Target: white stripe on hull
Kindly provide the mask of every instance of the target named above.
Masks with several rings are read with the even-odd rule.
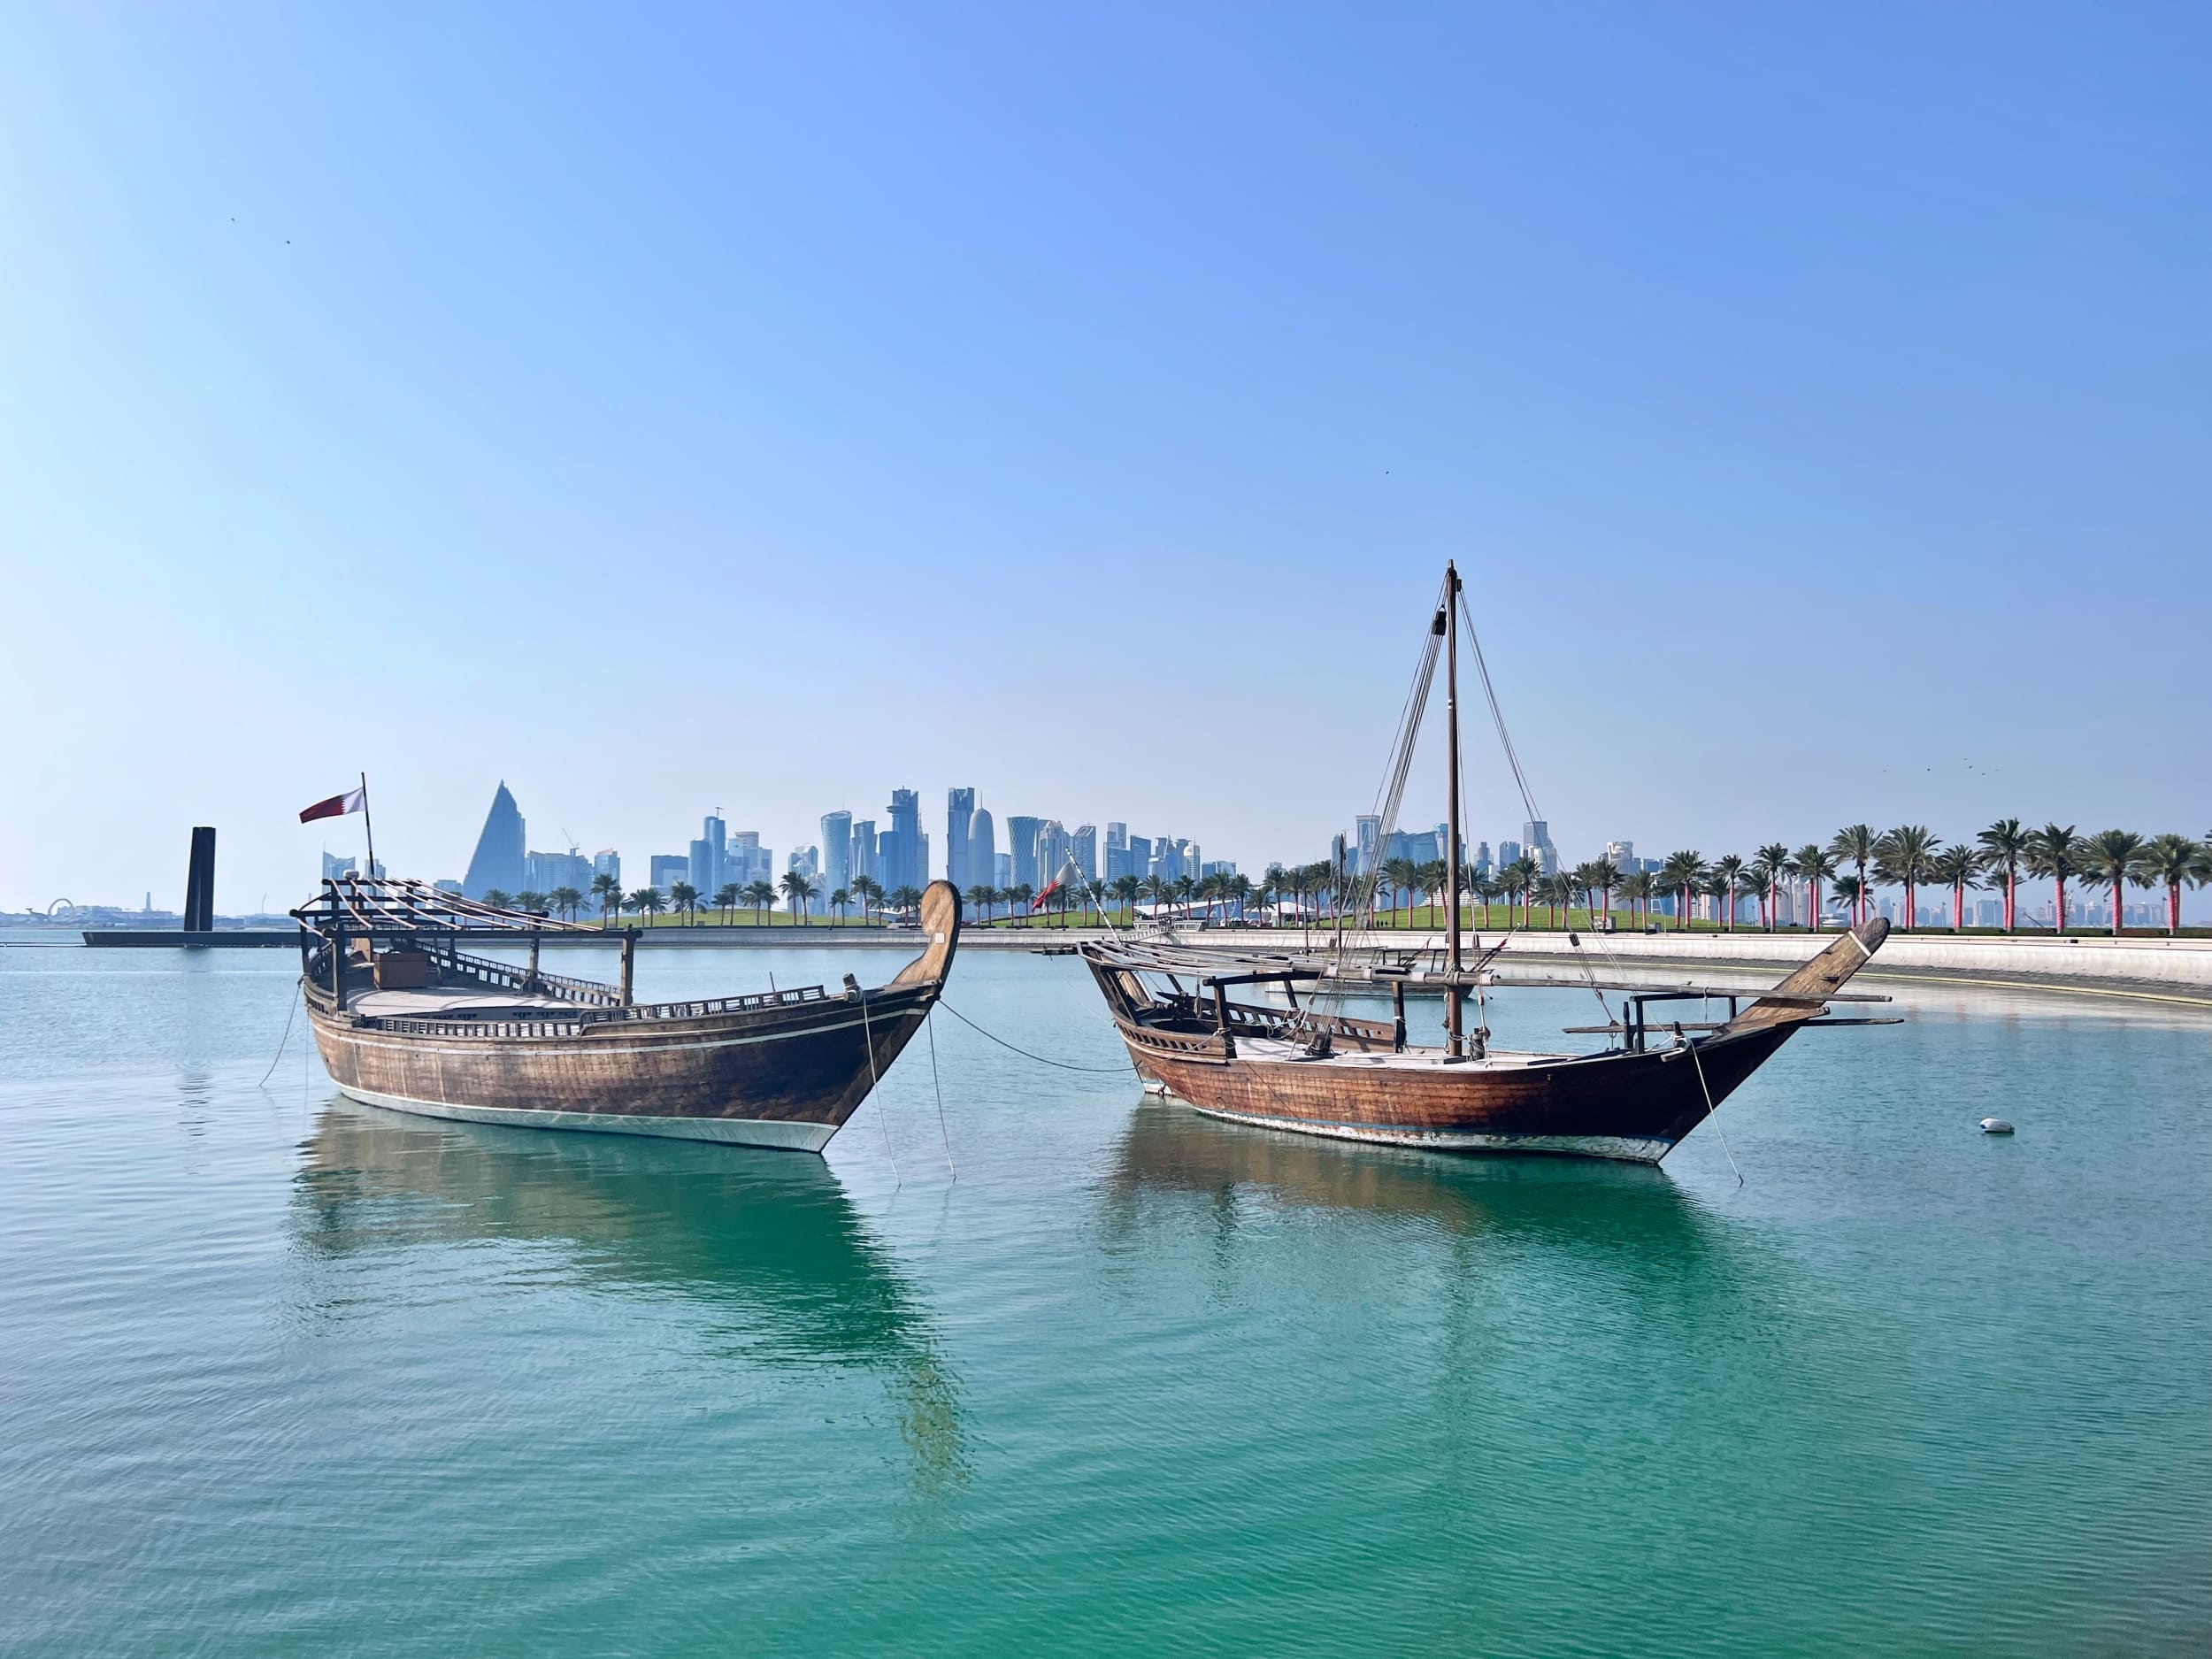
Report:
[[[416,1115],[527,1127],[588,1131],[710,1141],[723,1144],[819,1152],[836,1132],[835,1125],[780,1121],[610,1114],[555,1110],[508,1109],[427,1102],[340,1083],[341,1092],[357,1101]]]
[[[1352,1141],[1455,1152],[1552,1154],[1656,1164],[1672,1149],[1673,1141],[1644,1137],[1493,1134],[1466,1132],[1440,1132],[1345,1122],[1322,1122],[1240,1113],[1200,1105],[1168,1090],[1167,1095],[1210,1118],[1262,1127]]]

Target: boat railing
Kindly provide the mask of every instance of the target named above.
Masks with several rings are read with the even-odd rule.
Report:
[[[603,984],[539,972],[534,973],[526,965],[451,951],[438,958],[457,966],[489,983],[517,991],[547,989],[566,1000],[590,1006],[611,1008],[619,1006],[619,992]]]
[[[581,1017],[586,1023],[604,1023],[631,1020],[687,1019],[734,1012],[749,1012],[778,1008],[818,1004],[831,1000],[822,987],[809,987],[793,989],[687,1002],[639,1005],[593,1011]]]
[[[363,1028],[402,1034],[468,1038],[495,1037],[546,1038],[579,1036],[593,1026],[634,1021],[678,1020],[803,1006],[818,1006],[832,1000],[820,986],[727,997],[637,1006],[594,1008],[553,1018],[511,1018],[480,1019],[396,1015],[360,1016],[355,1023]]]

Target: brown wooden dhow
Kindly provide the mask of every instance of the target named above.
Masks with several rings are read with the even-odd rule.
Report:
[[[1208,962],[1202,953],[1130,942],[1081,947],[1136,1069],[1174,1096],[1212,1116],[1278,1129],[1457,1152],[1541,1152],[1656,1163],[1803,1025],[1859,1023],[1828,1017],[1827,1006],[1883,941],[1888,924],[1877,918],[1837,939],[1812,961],[1766,993],[1736,990],[1730,1019],[1697,1035],[1648,1016],[1649,1002],[1682,997],[1675,987],[1627,995],[1624,1018],[1600,1028],[1615,1039],[1603,1052],[1583,1055],[1409,1046],[1403,1018],[1379,1022],[1296,1003],[1296,986],[1322,979],[1322,967]],[[1229,1000],[1231,986],[1280,985],[1291,1005]]]
[[[934,1007],[958,946],[959,902],[949,883],[932,882],[918,906],[924,950],[885,987],[864,990],[849,974],[841,993],[811,987],[739,996],[639,1005],[633,996],[635,933],[626,929],[608,935],[622,949],[619,983],[611,986],[541,972],[536,938],[548,931],[600,932],[590,926],[483,905],[408,881],[340,878],[299,911],[308,1014],[326,1067],[342,1092],[359,1101],[423,1115],[545,1127],[595,1130],[819,1151],[855,1111]],[[479,956],[459,948],[483,936],[531,947],[526,966]]]
[[[1159,1087],[1210,1116],[1284,1130],[1450,1151],[1554,1153],[1656,1164],[1801,1026],[1876,1022],[1831,1018],[1826,1008],[1885,940],[1888,924],[1876,918],[1839,936],[1810,962],[1762,995],[1720,989],[1731,1016],[1719,1025],[1660,1022],[1673,1041],[1653,1046],[1649,1003],[1681,998],[1681,987],[1627,987],[1619,1018],[1607,1013],[1605,1050],[1586,1055],[1500,1051],[1464,1023],[1464,995],[1505,983],[1493,970],[1495,949],[1471,968],[1463,961],[1458,638],[1466,607],[1455,566],[1448,565],[1379,802],[1379,845],[1388,845],[1440,658],[1446,669],[1446,843],[1440,890],[1448,895],[1442,970],[1429,982],[1444,991],[1446,1041],[1440,1048],[1407,1045],[1402,982],[1393,1022],[1365,1020],[1297,1000],[1297,987],[1347,978],[1340,933],[1333,967],[1289,959],[1235,959],[1165,938],[1118,940],[1080,948],[1138,1071]],[[1491,714],[1531,820],[1541,820],[1492,694]],[[1336,888],[1351,893],[1355,915],[1372,903],[1376,869],[1349,887],[1340,849]],[[1275,985],[1289,1005],[1231,1000],[1231,989]]]

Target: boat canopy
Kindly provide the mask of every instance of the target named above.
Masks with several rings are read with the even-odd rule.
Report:
[[[601,932],[595,925],[562,920],[540,913],[490,905],[409,879],[347,876],[324,879],[319,895],[290,913],[305,929],[326,935],[341,928],[349,933],[390,934],[417,933],[434,934],[499,933]]]

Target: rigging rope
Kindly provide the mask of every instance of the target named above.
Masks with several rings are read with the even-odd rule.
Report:
[[[1055,1060],[1021,1048],[992,1033],[961,1013],[941,997],[938,1005],[988,1040],[1024,1057],[1048,1066],[1081,1072],[1118,1073],[1123,1070],[1123,1066],[1098,1067],[1078,1065]],[[1129,1069],[1133,1070],[1133,1063],[1130,1063]]]
[[[949,1147],[949,1133],[946,1125],[933,1037],[933,1022],[926,1016],[925,1025],[928,1035],[933,1086],[942,1140],[949,1174],[955,1181],[957,1178],[957,1172]]]
[[[1531,821],[1540,821],[1544,816],[1534,802],[1513,743],[1509,733],[1464,595],[1463,585],[1457,599],[1461,618],[1465,627],[1497,733]]]

